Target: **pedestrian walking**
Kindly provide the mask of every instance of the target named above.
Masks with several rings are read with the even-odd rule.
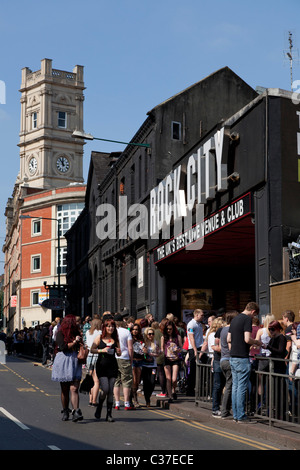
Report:
[[[187,379],[187,392],[186,392],[188,396],[195,396],[196,365],[196,358],[199,357],[201,347],[203,343],[203,332],[202,321],[204,317],[204,312],[200,309],[195,309],[193,313],[193,319],[189,322],[187,326],[188,344],[188,350],[190,370]]]
[[[144,349],[143,347],[144,356],[142,364],[142,373],[143,387],[144,395],[147,407],[151,407],[151,396],[154,390],[157,368],[157,364],[156,359],[160,352],[160,346],[156,343],[154,335],[155,335],[153,327],[146,327],[144,334]]]
[[[142,370],[142,363],[143,355],[144,339],[142,334],[141,329],[139,324],[134,324],[131,329],[131,333],[133,342],[133,361],[132,368],[133,376],[132,395],[133,399],[132,402],[135,407],[140,407],[137,394],[137,391],[140,383]]]
[[[177,395],[176,391],[177,387],[177,380],[182,359],[181,360],[182,341],[174,322],[170,321],[167,321],[164,327],[163,334],[161,338],[161,351],[163,351],[165,356],[165,363],[164,367],[166,378],[167,395],[170,401],[177,399]]]
[[[45,322],[42,326],[41,336],[40,339],[42,347],[43,352],[42,361],[42,365],[45,366],[47,365],[47,361],[49,356],[50,334],[49,328],[50,328],[51,323],[49,322]]]
[[[80,343],[82,342],[79,326],[74,315],[69,314],[62,320],[60,329],[57,334],[56,339],[58,351],[55,357],[52,369],[52,380],[55,381],[60,382],[61,390],[61,400],[63,409],[62,411],[63,415],[62,420],[66,422],[69,418],[70,409],[69,408],[69,403],[71,400],[72,409],[72,421],[76,422],[83,419],[82,413],[79,407],[79,395],[78,391],[82,375],[82,367],[77,358]]]
[[[118,364],[115,355],[116,353],[119,357],[121,354],[120,343],[115,321],[112,319],[107,319],[103,322],[101,335],[98,335],[95,339],[91,348],[91,353],[98,355],[96,366],[96,372],[99,379],[101,391],[99,395],[99,402],[95,414],[96,419],[100,419],[104,401],[107,400],[107,410],[106,421],[110,422],[114,422],[112,416],[113,398],[114,386],[118,373]]]
[[[86,368],[88,372],[86,373],[91,373],[94,381],[94,385],[90,391],[89,398],[89,406],[98,406],[98,397],[99,389],[100,385],[98,376],[96,372],[96,363],[99,355],[91,353],[91,349],[96,338],[101,335],[102,331],[102,323],[100,319],[93,319],[91,322],[91,328],[87,330],[86,335],[86,344],[89,349],[89,355],[88,353]]]
[[[118,334],[120,347],[121,351],[121,355],[117,358],[118,368],[118,376],[116,380],[114,388],[115,406],[116,410],[120,409],[120,388],[122,384],[123,389],[125,410],[135,410],[134,406],[130,403],[132,385],[133,381],[132,365],[133,361],[133,343],[132,336],[126,325],[123,321],[123,317],[120,313],[116,313],[114,317],[116,323]]]

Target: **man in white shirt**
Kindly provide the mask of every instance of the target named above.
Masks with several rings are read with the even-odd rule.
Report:
[[[121,356],[116,356],[118,364],[118,376],[115,383],[114,390],[115,404],[115,408],[117,411],[120,407],[120,388],[122,383],[123,389],[125,410],[131,410],[135,409],[130,402],[131,391],[133,379],[132,372],[133,350],[133,343],[132,336],[130,332],[123,323],[123,318],[121,314],[116,314],[114,317],[117,326],[117,330],[119,338],[121,352]]]
[[[200,309],[195,309],[193,313],[193,319],[188,323],[187,327],[188,341],[189,345],[188,354],[189,352],[190,372],[187,378],[187,390],[186,394],[189,396],[195,396],[196,365],[196,358],[198,354],[200,354],[201,347],[203,343],[203,330],[201,322],[202,322],[204,316],[204,312]]]

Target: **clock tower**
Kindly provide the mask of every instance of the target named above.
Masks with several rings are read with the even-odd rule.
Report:
[[[72,134],[74,130],[83,131],[83,106],[84,96],[83,67],[77,65],[72,72],[63,71],[52,68],[52,60],[44,58],[41,62],[41,69],[35,72],[27,68],[22,69],[21,100],[21,122],[19,147],[20,151],[20,171],[17,182],[33,188],[48,189],[66,186],[72,183],[83,183],[83,167],[82,163],[84,142],[73,138]]]

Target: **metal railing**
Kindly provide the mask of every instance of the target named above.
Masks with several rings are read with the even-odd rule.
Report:
[[[252,363],[252,368],[246,400],[246,410],[247,414],[269,422],[269,425],[278,422],[300,426],[300,376],[288,375],[289,365],[293,362],[282,359],[278,359],[256,356],[256,363]],[[200,363],[197,359],[196,366],[195,402],[207,408],[212,406],[214,379],[211,364]],[[268,361],[269,364],[266,370],[259,370],[258,365],[260,360]],[[283,362],[286,364],[286,374],[277,372]]]

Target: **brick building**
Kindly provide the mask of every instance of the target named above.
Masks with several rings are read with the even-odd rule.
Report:
[[[22,69],[20,139],[19,144],[20,170],[14,186],[12,195],[8,200],[5,212],[6,220],[6,237],[3,249],[5,256],[4,281],[4,322],[9,332],[17,328],[28,327],[51,320],[57,312],[42,307],[41,303],[48,295],[45,285],[66,284],[66,242],[64,235],[74,222],[84,207],[85,189],[82,160],[83,156],[83,142],[72,137],[73,130],[83,130],[83,105],[84,95],[83,66],[77,66],[70,72],[53,69],[51,59],[43,59],[41,63],[41,69],[34,72],[27,68]]]

